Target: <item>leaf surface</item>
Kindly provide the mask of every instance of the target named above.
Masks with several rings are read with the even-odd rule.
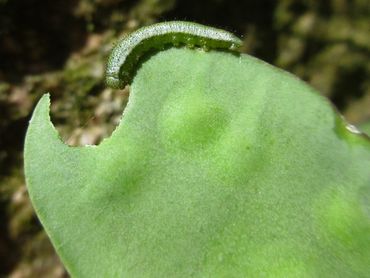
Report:
[[[49,118],[49,98],[46,94],[37,105],[27,133],[25,149],[25,167],[29,192],[34,206],[40,219],[68,270],[74,277],[340,277],[366,277],[370,271],[370,143],[364,136],[351,133],[327,101],[307,85],[293,76],[248,55],[235,55],[226,52],[193,50],[184,48],[171,48],[155,54],[141,64],[133,80],[129,103],[120,124],[112,135],[98,146],[69,147],[60,140]]]

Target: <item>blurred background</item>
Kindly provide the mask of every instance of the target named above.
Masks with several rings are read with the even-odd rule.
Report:
[[[143,0],[0,0],[0,277],[68,277],[35,215],[29,201],[24,181],[22,155],[25,132],[33,109],[38,99],[46,92],[51,92],[52,104],[51,110],[52,118],[64,141],[72,145],[96,144],[109,135],[117,124],[128,99],[129,91],[105,89],[103,81],[104,65],[112,44],[117,38],[145,25],[166,20],[183,20],[194,21],[232,31],[244,39],[243,52],[248,53],[297,75],[330,99],[352,124],[369,126],[370,118],[370,0],[329,0],[325,1],[307,0]]]

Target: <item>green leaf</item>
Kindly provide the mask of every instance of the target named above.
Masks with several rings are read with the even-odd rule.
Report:
[[[365,136],[351,133],[326,100],[307,85],[293,76],[252,57],[217,51],[206,52],[194,49],[171,48],[154,55],[141,64],[133,80],[129,103],[120,124],[112,135],[98,146],[69,147],[60,140],[49,118],[49,98],[46,94],[37,105],[27,133],[25,152],[25,168],[30,196],[39,217],[69,272],[75,277],[366,277],[370,272],[370,143]]]
[[[370,120],[368,121],[363,123],[359,126],[360,130],[370,136]]]

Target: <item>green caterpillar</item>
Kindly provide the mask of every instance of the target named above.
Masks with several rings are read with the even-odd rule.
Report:
[[[156,24],[139,29],[120,41],[113,49],[109,58],[106,70],[106,85],[113,88],[123,88],[132,80],[132,72],[136,64],[142,55],[149,50],[154,49],[163,49],[166,45],[171,44],[176,46],[183,44],[189,47],[199,46],[205,49],[223,49],[232,51],[236,51],[242,45],[242,41],[236,36],[229,32],[195,23],[179,21],[170,21]]]

